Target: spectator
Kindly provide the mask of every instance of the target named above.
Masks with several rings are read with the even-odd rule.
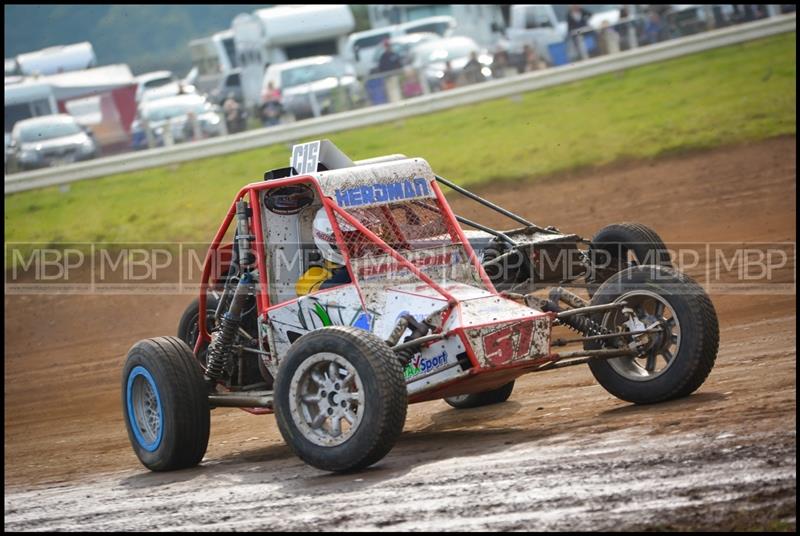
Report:
[[[583,8],[579,5],[570,5],[567,14],[567,33],[569,41],[572,45],[573,49],[572,57],[582,58],[581,51],[581,43],[582,37],[574,33],[578,30],[588,26],[591,17],[591,13]]]
[[[611,27],[608,21],[603,21],[601,25],[600,36],[600,45],[603,54],[614,54],[620,52],[620,36],[615,29]]]
[[[665,33],[666,29],[661,20],[661,17],[655,11],[651,11],[648,16],[648,19],[644,29],[644,44],[653,44],[662,41],[665,37]]]
[[[456,81],[457,77],[451,66],[451,62],[447,60],[445,65],[445,69],[442,77],[441,88],[443,90],[453,89],[456,85]]]
[[[733,17],[734,21],[741,23],[742,22],[750,22],[767,16],[766,9],[763,9],[763,6],[755,5],[732,5],[734,12]]]
[[[402,93],[404,98],[414,97],[423,94],[423,89],[416,71],[410,67],[406,67],[403,72],[402,81]]]
[[[629,21],[630,15],[626,7],[623,6],[620,11],[619,23],[613,28],[620,37],[620,45],[621,49],[628,50],[632,48],[631,37],[631,32],[636,30],[633,21]]]
[[[547,64],[543,61],[541,59],[535,49],[529,45],[525,45],[523,49],[523,55],[524,67],[523,72],[530,72],[546,68]]]
[[[483,76],[481,72],[482,68],[482,64],[478,61],[477,54],[474,50],[470,54],[468,62],[465,65],[462,70],[465,84],[474,84],[483,81]]]
[[[508,54],[504,49],[498,48],[494,54],[491,69],[493,78],[497,79],[499,78],[503,78],[509,75],[510,64]]]
[[[270,81],[267,88],[262,96],[262,104],[260,110],[261,122],[264,127],[278,125],[280,121],[282,110],[280,99],[280,91],[274,87],[274,83]]]
[[[241,124],[242,120],[242,114],[241,107],[237,101],[233,92],[230,92],[223,105],[223,110],[225,117],[227,129],[229,133],[235,133],[239,132],[243,129]]]
[[[378,72],[386,72],[398,70],[402,67],[402,61],[399,55],[392,50],[389,40],[385,39],[383,42],[384,50],[379,59]]]
[[[196,114],[192,111],[187,112],[187,119],[183,126],[183,136],[185,140],[190,141],[194,141],[200,138],[198,130],[199,125],[198,123]]]

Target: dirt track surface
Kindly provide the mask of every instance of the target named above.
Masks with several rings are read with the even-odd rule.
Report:
[[[283,443],[272,416],[255,417],[235,409],[214,411],[209,449],[201,467],[167,474],[149,473],[139,464],[128,443],[121,412],[120,373],[126,350],[139,338],[173,333],[189,297],[143,296],[5,296],[5,529],[10,530],[375,530],[539,530],[795,528],[796,495],[796,296],[792,293],[749,295],[711,294],[721,322],[721,345],[715,368],[703,386],[689,398],[646,407],[628,405],[605,392],[584,365],[520,378],[509,403],[458,412],[439,400],[410,406],[404,433],[391,453],[372,469],[353,475],[328,475],[302,464]],[[483,192],[491,199],[536,221],[588,236],[607,223],[635,220],[654,227],[667,243],[710,241],[795,242],[796,153],[794,136],[755,144],[577,173],[534,184],[503,185]],[[775,274],[778,281],[794,282],[794,260]],[[453,207],[467,218],[479,215],[460,200]],[[507,226],[497,218],[486,223]]]

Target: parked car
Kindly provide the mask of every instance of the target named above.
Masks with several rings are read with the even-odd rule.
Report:
[[[295,120],[315,116],[315,105],[320,115],[335,111],[335,92],[337,87],[342,89],[341,96],[351,104],[357,106],[363,101],[363,93],[356,77],[356,72],[353,65],[339,58],[331,56],[317,56],[271,65],[266,69],[261,93],[266,93],[270,83],[281,93],[281,105],[285,111],[294,115]]]
[[[137,83],[136,102],[140,103],[145,101],[158,99],[166,97],[175,96],[184,93],[195,93],[195,87],[179,80],[171,71],[157,71],[137,76]]]
[[[490,79],[492,75],[491,66],[493,57],[480,47],[472,38],[461,36],[451,37],[427,41],[417,46],[412,49],[412,66],[418,70],[424,72],[430,88],[435,91],[443,88],[443,81],[445,77],[446,65],[448,61],[454,76],[460,78],[465,66],[474,52],[481,66],[479,73],[480,81]]]
[[[14,126],[7,150],[10,164],[21,170],[25,170],[71,163],[76,161],[92,159],[99,155],[99,148],[90,130],[80,125],[72,116],[65,114],[55,114],[18,121]]]
[[[149,127],[153,133],[155,144],[161,147],[165,142],[165,130],[170,126],[173,142],[178,143],[190,140],[193,134],[193,130],[189,121],[189,114],[194,114],[199,124],[200,133],[202,137],[214,137],[224,133],[224,126],[219,108],[210,103],[205,97],[195,94],[168,97],[144,102],[140,106],[138,115],[131,128],[132,134],[132,145],[134,149],[144,149],[148,147],[147,136],[145,128]]]

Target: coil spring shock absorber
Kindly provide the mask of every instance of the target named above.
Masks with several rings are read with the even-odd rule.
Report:
[[[560,322],[585,336],[592,336],[597,335],[610,334],[611,332],[602,327],[587,316],[583,315],[575,315],[559,319]]]
[[[244,201],[239,201],[236,208],[237,222],[237,231],[235,239],[238,246],[239,266],[242,273],[228,309],[222,316],[219,329],[209,346],[207,357],[206,378],[212,382],[223,377],[241,321],[241,311],[250,292],[253,280],[250,271],[255,261],[251,246],[254,236],[249,233],[248,218],[251,212]]]
[[[580,308],[589,306],[590,304],[577,295],[559,287],[552,290],[549,295],[549,299],[544,299],[533,296],[528,296],[527,299],[535,304],[541,310],[549,312],[560,313],[565,310],[558,304],[561,302],[565,303],[574,308]],[[612,333],[593,320],[587,315],[577,315],[560,318],[557,320],[562,324],[585,336],[608,334]]]

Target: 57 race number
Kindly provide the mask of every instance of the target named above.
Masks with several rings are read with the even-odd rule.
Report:
[[[534,323],[532,319],[515,324],[511,324],[500,328],[483,336],[483,348],[486,359],[497,365],[503,364],[528,357],[530,353]]]

